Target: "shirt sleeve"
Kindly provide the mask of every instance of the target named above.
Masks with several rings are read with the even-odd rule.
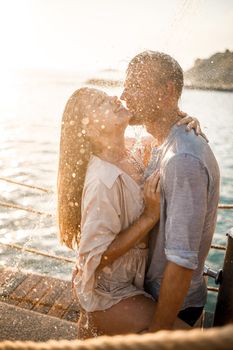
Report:
[[[198,265],[198,257],[201,238],[202,237],[207,205],[208,187],[208,175],[206,169],[200,161],[191,155],[185,154],[175,155],[168,163],[165,169],[164,176],[164,187],[167,215],[165,229],[165,253],[168,261],[174,262],[178,265],[194,270]]]
[[[80,241],[77,265],[82,273],[82,278],[85,285],[94,280],[94,273],[100,262],[103,254],[119,232],[121,231],[121,221],[120,219],[121,211],[119,192],[119,183],[120,179],[118,178],[110,189],[99,180],[85,188],[83,194],[81,232],[81,237]]]

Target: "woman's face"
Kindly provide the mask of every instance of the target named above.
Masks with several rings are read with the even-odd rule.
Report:
[[[87,113],[89,119],[90,125],[88,126],[93,126],[104,135],[110,134],[115,135],[113,134],[118,134],[124,132],[129,123],[130,115],[129,110],[125,109],[119,100],[116,96],[109,96],[103,92],[98,92],[94,98],[92,103],[87,107],[89,107]]]

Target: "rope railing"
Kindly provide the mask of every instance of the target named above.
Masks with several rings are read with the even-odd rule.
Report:
[[[41,187],[33,185],[26,184],[18,181],[13,180],[8,178],[2,177],[0,177],[0,180],[3,181],[8,182],[13,184],[17,184],[17,185],[29,188],[38,190],[48,193],[49,193],[53,191],[50,189],[48,189]]]
[[[6,243],[0,242],[0,246],[6,247],[7,248],[11,248],[23,251],[24,253],[24,251],[42,256],[54,259],[65,262],[71,263],[75,263],[76,261],[73,259],[67,258],[63,256],[54,255],[52,254],[37,250],[37,249],[25,247],[23,246],[11,243]]]
[[[27,188],[35,189],[48,193],[53,192],[52,189],[48,189],[46,188],[33,185],[26,184],[21,182],[17,181],[4,177],[0,177],[0,180],[3,181],[19,185],[20,186],[29,187]],[[233,209],[233,204],[225,204],[221,203],[218,205],[218,209]]]
[[[22,210],[38,214],[40,215],[53,216],[53,214],[41,211],[28,207],[24,207],[20,205],[12,203],[6,202],[4,202],[0,201],[0,206],[1,206],[9,208]],[[222,205],[220,204],[218,208],[221,209],[233,209],[233,205]],[[220,245],[213,245],[213,248],[221,250],[225,250],[225,247]]]
[[[54,259],[61,261],[64,261],[70,263],[75,263],[75,260],[60,256],[55,255],[40,251],[36,249],[32,248],[23,247],[19,245],[10,243],[1,243],[0,241],[0,245],[3,246],[19,250],[28,252]],[[54,215],[50,213],[38,210],[28,207],[24,207],[20,205],[17,204],[4,202],[0,201],[0,206],[8,208],[21,210],[33,213],[39,215],[44,215],[49,217],[53,217]],[[44,188],[36,186],[24,184],[7,178],[0,177],[0,180],[7,181],[7,182],[27,187],[34,189],[40,190],[47,193],[52,192],[51,190]],[[233,204],[219,204],[217,209],[233,209]],[[226,247],[222,245],[212,244],[210,248],[220,250],[226,251]],[[212,292],[218,292],[218,288],[210,287],[208,287],[208,290]]]
[[[218,206],[218,209],[233,209],[233,204],[221,204],[221,202]]]
[[[156,333],[151,333],[139,335],[135,334],[111,336],[100,336],[95,338],[84,340],[62,340],[58,341],[54,340],[50,340],[46,342],[18,341],[10,341],[6,340],[0,343],[0,350],[156,350],[184,350],[188,349],[193,350],[233,350],[233,325],[228,325],[221,328],[214,328],[203,331],[202,329],[195,329],[188,331],[181,330],[173,331],[160,331]]]
[[[207,290],[211,292],[218,293],[219,292],[219,288],[213,287],[208,286],[207,289]]]
[[[0,180],[3,181],[19,185],[19,186],[23,186],[28,188],[35,189],[48,193],[54,192],[50,189],[45,189],[47,188],[27,184],[4,177],[0,177]],[[51,214],[36,210],[32,208],[26,208],[12,203],[0,202],[0,206],[28,211],[39,214],[41,215],[41,214],[49,216],[52,216],[52,214]],[[221,202],[218,206],[218,209],[233,209],[233,204],[221,204]],[[218,247],[215,245],[214,249],[220,249],[224,250],[224,248],[219,246]]]
[[[20,205],[12,203],[4,202],[0,201],[0,206],[8,208],[21,210],[33,213],[40,215],[44,215],[46,216],[53,217],[54,215],[50,213],[42,211],[37,210],[29,207],[24,207]]]
[[[0,242],[0,246],[2,246],[6,248],[10,248],[19,250],[35,254],[49,258],[55,259],[63,262],[74,263],[76,263],[76,260],[74,259],[67,258],[63,256],[54,255],[52,254],[37,250],[37,249],[25,247],[23,246],[11,243],[6,243]],[[218,288],[208,286],[207,289],[212,292],[218,292]]]
[[[226,247],[222,245],[220,245],[212,244],[211,247],[213,249],[220,250],[224,250],[225,252],[226,248]]]
[[[50,213],[42,211],[37,210],[29,207],[24,207],[20,205],[17,204],[4,202],[0,201],[0,206],[8,208],[17,209],[33,213],[40,215],[46,215],[44,216],[54,217],[54,215]],[[211,247],[213,249],[226,251],[226,247],[222,245],[212,244]]]

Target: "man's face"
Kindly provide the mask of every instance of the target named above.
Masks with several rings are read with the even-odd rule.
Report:
[[[145,121],[145,119],[154,118],[159,111],[161,107],[162,103],[162,99],[164,91],[164,87],[158,79],[156,79],[156,74],[154,70],[152,71],[150,65],[145,64],[143,67],[138,65],[133,67],[134,68],[129,67],[125,81],[124,86],[124,90],[120,98],[125,101],[127,106],[133,117],[129,124],[143,124]]]

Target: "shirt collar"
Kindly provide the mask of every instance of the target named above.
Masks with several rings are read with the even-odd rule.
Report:
[[[109,189],[113,186],[118,177],[122,174],[123,174],[123,171],[115,165],[109,162],[105,161],[98,157],[94,155],[93,154],[90,160],[89,167],[94,168],[88,174],[92,173],[94,177],[96,177],[100,179]]]

